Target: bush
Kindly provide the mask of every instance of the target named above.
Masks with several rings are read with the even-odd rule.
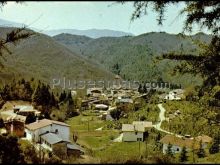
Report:
[[[146,120],[146,117],[144,115],[140,117],[141,122],[142,121]]]
[[[110,111],[110,114],[113,119],[119,120],[121,116],[122,112],[122,111],[118,109],[113,109],[115,110]]]
[[[4,122],[2,118],[0,118],[0,128],[3,128],[4,126]]]

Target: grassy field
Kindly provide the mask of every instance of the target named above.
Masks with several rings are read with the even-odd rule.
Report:
[[[187,153],[188,159],[186,162],[183,163],[192,164],[190,163],[194,164],[192,163],[201,164],[219,164],[220,160],[220,153],[214,154],[209,154],[209,153],[208,149],[205,149],[206,156],[203,158],[197,158],[199,157],[197,155],[195,150],[194,159],[193,161],[193,155],[192,151]],[[175,157],[175,161],[178,162],[179,162],[179,159],[180,153],[178,153],[174,155]]]
[[[146,146],[145,142],[140,142],[140,153],[139,155],[139,142],[113,142],[113,139],[117,138],[120,134],[120,130],[110,129],[106,129],[99,131],[95,130],[98,128],[103,127],[108,123],[107,121],[99,120],[95,114],[94,115],[90,116],[85,116],[81,115],[71,118],[66,121],[66,123],[70,124],[71,128],[71,137],[73,133],[74,133],[78,135],[77,143],[86,148],[86,155],[92,156],[93,157],[97,159],[101,162],[123,162],[130,159],[135,159],[140,157],[140,154],[144,156],[146,151]],[[151,151],[154,144],[154,140],[150,140],[148,144],[149,145],[150,143],[150,146],[148,146],[148,150]],[[90,113],[91,114],[91,112],[87,112]]]

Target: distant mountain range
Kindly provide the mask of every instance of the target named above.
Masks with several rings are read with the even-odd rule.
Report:
[[[76,80],[97,80],[110,79],[114,78],[114,74],[101,67],[99,64],[92,62],[84,57],[78,55],[65,46],[59,43],[49,36],[40,33],[36,33],[36,34],[27,39],[22,40],[15,45],[8,45],[10,50],[13,54],[5,54],[4,56],[6,60],[0,59],[4,66],[0,71],[1,74],[12,75],[10,78],[16,78],[23,77],[28,79],[32,77],[45,82],[52,83],[53,78],[59,79],[63,80],[64,77],[72,82]],[[13,28],[0,27],[0,37],[4,38]],[[1,84],[1,78],[0,81]]]
[[[54,36],[62,33],[66,33],[76,35],[81,35],[93,38],[108,37],[116,37],[129,36],[133,36],[133,34],[132,33],[128,33],[120,31],[117,31],[105,29],[92,29],[84,30],[68,29],[57,29],[59,30],[55,30],[43,31],[43,33],[48,35],[50,36]]]
[[[50,36],[54,36],[63,33],[65,33],[77,35],[82,35],[93,38],[106,37],[114,37],[129,36],[133,36],[133,34],[131,33],[106,29],[92,29],[84,30],[70,29],[66,29],[48,30],[42,30],[31,27],[27,27],[35,31],[39,31],[38,32],[42,31],[42,33]],[[14,22],[5,20],[4,19],[0,19],[0,27],[22,27],[26,24],[18,23]]]
[[[17,46],[11,48],[14,53],[5,60],[6,68],[1,72],[6,73],[12,73],[19,76],[34,77],[47,81],[57,73],[61,76],[65,76],[70,78],[79,79],[112,78],[114,75],[119,73],[121,77],[127,80],[152,81],[164,81],[174,83],[180,83],[185,86],[192,84],[197,84],[201,83],[201,77],[189,75],[179,75],[175,76],[171,74],[175,65],[181,64],[177,61],[167,60],[158,61],[156,57],[168,52],[191,53],[196,54],[201,50],[194,41],[197,40],[208,43],[211,41],[212,36],[202,33],[198,33],[191,36],[180,34],[170,34],[163,32],[155,32],[147,33],[137,36],[126,35],[119,37],[100,37],[105,34],[97,31],[99,30],[92,29],[98,34],[99,34],[99,38],[95,38],[94,32],[93,37],[89,37],[84,34],[82,35],[75,35],[66,33],[62,33],[52,37],[41,33],[26,40],[21,41]],[[0,20],[0,26],[18,26],[19,24],[4,20]],[[0,28],[0,36],[5,34],[12,28]],[[86,35],[89,35],[88,30]]]
[[[196,45],[195,40],[199,40],[208,43],[211,41],[212,36],[202,33],[198,33],[195,35],[190,36],[179,34],[170,34],[163,32],[152,32],[150,33],[146,33],[138,36],[116,37],[103,37],[96,39],[89,38],[89,37],[73,35],[64,33],[53,37],[56,40],[66,46],[74,52],[88,58],[88,59],[96,61],[105,67],[106,69],[115,73],[119,72],[122,77],[127,80],[152,81],[163,81],[175,83],[180,83],[185,86],[192,84],[197,84],[197,85],[201,82],[201,78],[197,76],[185,75],[181,75],[173,76],[171,73],[176,65],[180,64],[178,61],[166,60],[159,61],[155,59],[157,56],[161,56],[162,53],[173,52],[196,54],[200,51],[200,48]]]
[[[0,19],[0,26],[3,27],[22,27],[26,24],[18,23],[14,22],[2,19]]]

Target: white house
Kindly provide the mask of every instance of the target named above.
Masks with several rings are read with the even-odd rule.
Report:
[[[77,91],[73,90],[71,90],[71,94],[73,98],[74,97],[77,95]]]
[[[169,94],[164,97],[164,99],[169,100],[180,100],[184,97],[183,92],[184,94],[184,90],[182,89],[177,89],[170,91]]]
[[[87,95],[90,95],[94,97],[100,97],[103,91],[103,89],[101,88],[88,88],[87,91]]]
[[[69,125],[65,123],[52,120],[44,119],[40,120],[35,121],[37,122],[31,123],[25,126],[25,130],[26,138],[31,141],[34,142],[38,143],[40,142],[44,144],[42,146],[50,150],[52,150],[52,146],[55,144],[62,142],[70,143],[70,127]]]
[[[195,149],[199,149],[199,142],[190,138],[184,138],[186,137],[182,138],[177,137],[174,135],[167,135],[160,140],[160,141],[163,145],[163,153],[165,154],[168,148],[168,145],[171,144],[172,146],[171,150],[172,150],[173,153],[180,153],[185,145],[187,151],[189,151],[193,148]]]
[[[122,140],[125,141],[144,141],[145,136],[146,136],[147,131],[148,129],[153,127],[152,122],[140,121],[135,121],[131,124],[122,124],[122,128],[123,136]]]

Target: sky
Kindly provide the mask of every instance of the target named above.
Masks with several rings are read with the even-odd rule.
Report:
[[[173,5],[168,7],[165,15],[165,19],[163,26],[158,26],[156,19],[158,14],[149,9],[148,10],[148,15],[136,20],[132,22],[130,20],[132,14],[134,10],[132,2],[128,2],[122,5],[114,2],[115,1],[101,1],[97,2],[93,1],[71,1],[58,1],[50,2],[52,1],[37,2],[31,1],[33,2],[24,2],[20,4],[13,2],[8,2],[0,11],[0,19],[3,19],[19,23],[23,23],[32,27],[42,30],[67,29],[72,29],[85,30],[94,28],[97,29],[107,29],[120,31],[129,32],[135,35],[138,35],[149,32],[156,32],[163,31],[168,33],[177,34],[182,32],[184,20],[184,16],[178,16],[180,10],[185,4],[178,4],[178,6]],[[196,33],[201,31],[197,28],[195,28],[196,30],[191,34]],[[203,30],[204,33],[210,33],[207,31]]]

